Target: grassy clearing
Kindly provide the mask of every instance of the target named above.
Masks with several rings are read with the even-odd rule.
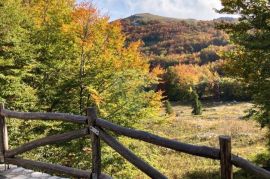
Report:
[[[175,116],[167,116],[165,120],[159,121],[146,121],[140,128],[165,137],[187,143],[210,146],[214,147],[218,147],[218,135],[230,135],[232,138],[232,147],[233,153],[253,161],[255,160],[257,155],[266,152],[266,130],[261,128],[255,121],[242,119],[245,114],[245,111],[252,107],[252,104],[248,103],[209,103],[204,105],[204,110],[202,116],[193,116],[191,113],[192,110],[190,106],[178,104],[174,104]],[[132,145],[134,150],[137,154],[167,175],[170,178],[195,178],[193,179],[200,178],[206,179],[219,178],[219,161],[196,157],[147,144],[132,139],[122,138],[121,140],[127,145]],[[127,174],[134,178],[148,178],[140,172],[138,172],[134,167],[130,166],[128,167],[132,170]],[[253,178],[242,171],[234,167],[234,172],[235,178]],[[123,178],[119,174],[117,178]]]

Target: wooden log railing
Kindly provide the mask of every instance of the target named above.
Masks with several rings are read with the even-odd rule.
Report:
[[[5,151],[9,150],[8,149],[8,138],[7,129],[6,120],[4,115],[0,115],[0,162],[4,162],[4,157],[5,159],[4,155]],[[0,112],[4,111],[4,104],[0,104]]]
[[[180,152],[186,153],[192,155],[216,160],[220,160],[220,177],[223,179],[233,179],[233,174],[232,165],[243,169],[259,178],[270,178],[270,172],[260,167],[253,164],[247,160],[233,154],[231,154],[231,137],[219,136],[220,149],[204,146],[200,146],[188,144],[158,136],[147,132],[128,128],[117,125],[103,119],[98,118],[95,108],[88,108],[86,116],[73,115],[64,113],[43,113],[29,112],[31,113],[18,112],[5,109],[3,104],[0,104],[0,162],[10,164],[21,166],[26,168],[42,170],[50,173],[54,173],[81,178],[91,178],[95,179],[111,177],[101,173],[101,149],[100,140],[102,140],[106,143],[122,156],[136,167],[147,175],[152,178],[167,178],[167,177],[141,159],[124,146],[116,139],[107,133],[106,130],[135,139],[143,141]],[[40,162],[23,159],[16,157],[18,155],[44,145],[55,144],[61,142],[65,142],[87,136],[91,137],[92,149],[92,171],[86,171],[53,164],[49,164]],[[71,122],[84,125],[84,128],[78,130],[50,136],[32,141],[14,149],[8,149],[8,137],[5,117],[6,118],[13,118],[25,120],[57,120],[67,122]]]
[[[51,164],[40,162],[29,160],[22,159],[18,158],[5,158],[5,162],[11,164],[18,165],[16,166],[21,166],[26,168],[33,169],[42,170],[47,172],[51,172],[55,174],[59,174],[63,175],[63,174],[74,177],[85,178],[90,178],[91,176],[91,172],[89,172],[81,170],[63,166],[59,165]]]
[[[91,133],[92,149],[92,178],[97,179],[98,179],[101,174],[101,148],[100,144],[99,131],[95,128],[96,126],[96,118],[97,120],[96,110],[93,108],[88,108],[87,111],[87,120],[89,133]]]
[[[40,139],[26,143],[16,149],[8,150],[5,152],[4,156],[8,158],[13,157],[15,156],[26,152],[41,146],[44,146],[50,144],[55,144],[60,142],[64,142],[79,138],[83,137],[89,134],[87,128],[83,129],[82,129],[74,131],[68,132],[61,134],[54,135]]]

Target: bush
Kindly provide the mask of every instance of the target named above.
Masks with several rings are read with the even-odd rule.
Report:
[[[168,100],[166,100],[164,105],[165,107],[166,113],[170,115],[174,113],[174,111],[171,104]]]
[[[192,95],[191,93],[193,102],[192,107],[193,109],[192,114],[197,115],[201,115],[202,113],[202,104],[199,99],[199,97],[196,91],[194,90],[192,90]]]
[[[203,49],[200,53],[200,58],[201,60],[200,65],[202,65],[207,64],[207,63],[216,61],[220,59],[219,55],[217,53],[217,49],[214,49],[212,46],[212,49],[210,48]]]
[[[172,67],[168,68],[166,73],[165,73],[163,78],[164,82],[164,83],[161,87],[162,90],[166,92],[164,94],[168,97],[169,101],[186,101],[190,99],[190,94],[188,91],[189,88],[188,85],[182,85],[179,81],[179,75],[176,73],[175,68],[176,67]]]
[[[220,97],[221,99],[226,101],[231,100],[247,101],[251,100],[251,96],[253,96],[248,92],[248,88],[247,85],[242,82],[235,79],[227,78],[222,78],[220,82],[220,87],[219,85],[220,91]]]

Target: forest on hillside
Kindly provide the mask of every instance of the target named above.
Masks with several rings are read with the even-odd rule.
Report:
[[[0,102],[5,103],[6,109],[22,111],[60,112],[84,115],[86,107],[96,107],[99,117],[126,127],[143,129],[178,140],[183,140],[215,146],[214,140],[208,140],[212,135],[211,130],[223,133],[229,120],[232,131],[228,134],[236,136],[236,149],[245,154],[250,150],[250,146],[258,147],[258,151],[267,146],[267,132],[260,133],[259,127],[269,127],[270,119],[270,57],[270,5],[268,0],[221,0],[223,7],[217,12],[228,14],[239,14],[239,19],[224,18],[208,21],[169,18],[148,14],[140,14],[112,22],[89,1],[78,3],[74,0],[1,0],[0,5]],[[19,156],[25,158],[83,169],[91,168],[91,151],[89,138],[49,146],[43,146]],[[62,133],[66,131],[78,129],[77,125],[59,122],[18,121],[12,118],[7,120],[11,148],[44,136]],[[178,174],[187,176],[190,172],[182,173],[167,169],[177,157],[166,149],[155,148],[126,138],[115,136],[124,144],[152,165],[174,177]],[[102,166],[104,173],[120,178],[144,177],[132,166],[107,146],[102,143]],[[257,159],[259,164],[269,167],[269,153],[266,152]],[[217,163],[212,161],[206,161],[204,170],[208,171],[211,177]],[[165,167],[160,160],[170,153]],[[254,103],[235,104],[237,100]],[[239,115],[222,110],[236,110]],[[212,120],[212,115],[219,116],[217,122]],[[193,176],[203,176],[203,173],[193,173]],[[247,122],[242,119],[255,119]],[[184,102],[189,108],[181,106]],[[241,172],[236,175],[247,176]],[[241,119],[228,119],[228,117]],[[198,162],[196,158],[191,161]],[[243,108],[247,113],[243,114]],[[183,121],[178,120],[183,117]]]
[[[222,18],[213,20],[205,21],[190,19],[179,19],[163,17],[146,13],[134,15],[120,20],[123,31],[127,36],[127,43],[138,41],[142,42],[141,51],[149,58],[150,68],[154,71],[161,69],[165,71],[160,75],[161,79],[157,89],[164,91],[164,95],[171,101],[190,101],[190,86],[194,89],[201,99],[205,99],[218,101],[222,100],[225,101],[231,100],[246,101],[250,100],[250,96],[245,88],[245,84],[227,76],[225,70],[225,63],[226,59],[222,57],[223,53],[231,50],[235,47],[229,43],[229,35],[220,29],[216,29],[218,25],[224,22],[229,23],[236,23],[238,19],[228,18]]]

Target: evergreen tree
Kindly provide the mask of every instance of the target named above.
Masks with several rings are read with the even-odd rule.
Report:
[[[165,107],[166,113],[170,115],[174,113],[174,111],[171,104],[169,100],[166,100],[165,103]]]
[[[222,0],[222,5],[225,7],[218,12],[222,13],[241,15],[237,22],[233,23],[224,23],[220,25],[220,28],[225,30],[230,36],[232,41],[235,46],[234,50],[224,56],[229,60],[228,65],[228,69],[231,75],[238,80],[242,80],[243,82],[248,83],[249,88],[254,100],[255,104],[257,104],[257,117],[263,126],[268,125],[269,127],[270,119],[270,69],[269,71],[270,63],[270,2],[267,0]]]
[[[191,94],[192,100],[192,107],[193,109],[192,114],[197,115],[201,115],[202,113],[202,105],[199,99],[199,97],[196,91],[197,90],[192,90]]]

